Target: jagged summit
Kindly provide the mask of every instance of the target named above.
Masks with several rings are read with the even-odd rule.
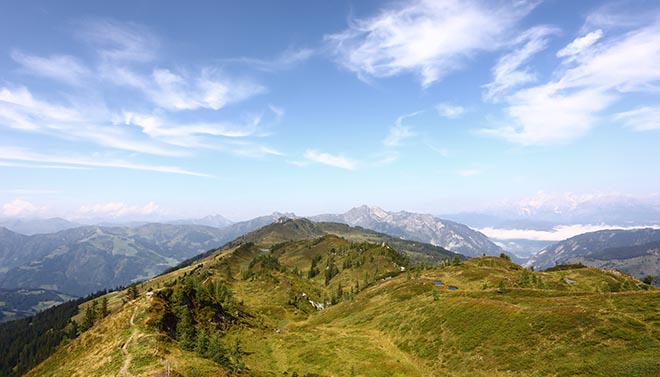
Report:
[[[489,255],[498,255],[504,251],[492,242],[484,235],[464,225],[450,221],[437,218],[429,214],[423,214],[404,211],[392,212],[376,207],[362,205],[353,208],[343,214],[327,214],[310,217],[315,221],[326,221],[343,223],[353,226],[358,226],[406,239],[433,244],[468,256],[479,256],[485,253]]]

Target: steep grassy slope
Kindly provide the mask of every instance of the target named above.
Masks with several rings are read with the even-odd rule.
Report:
[[[407,257],[388,244],[350,241],[333,235],[275,243],[273,228],[263,232],[263,238],[253,237],[181,269],[140,284],[141,297],[128,302],[122,292],[111,297],[112,314],[60,350],[30,373],[35,376],[103,375],[163,375],[169,362],[173,375],[202,376],[233,374],[262,376],[285,375],[431,376],[436,375],[474,376],[587,375],[654,376],[660,373],[660,293],[625,274],[585,268],[533,273],[502,258],[489,257],[477,258],[443,268],[412,268]]]

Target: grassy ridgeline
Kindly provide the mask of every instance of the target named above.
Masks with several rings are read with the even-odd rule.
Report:
[[[571,268],[545,272],[531,272],[503,258],[491,257],[476,258],[445,267],[414,268],[405,256],[387,244],[349,241],[333,235],[273,244],[274,234],[267,233],[270,244],[260,244],[258,237],[224,251],[218,251],[190,265],[141,284],[139,298],[123,303],[115,296],[113,313],[64,347],[32,371],[29,375],[117,375],[123,366],[133,375],[151,376],[165,371],[168,364],[173,372],[185,376],[239,374],[260,376],[279,375],[427,376],[432,375],[486,376],[573,375],[657,376],[660,372],[660,292],[627,275],[590,268]]]

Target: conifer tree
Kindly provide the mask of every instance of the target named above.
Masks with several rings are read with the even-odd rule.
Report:
[[[82,325],[81,326],[82,331],[85,331],[93,326],[95,322],[97,316],[96,313],[96,307],[98,304],[95,299],[90,306],[89,304],[86,309],[85,314]]]
[[[110,314],[110,312],[108,308],[108,298],[104,296],[101,301],[100,309],[98,313],[99,316],[99,320],[101,318],[104,318]]]
[[[133,300],[138,298],[139,296],[139,291],[136,283],[131,283],[131,284],[128,289],[127,294],[130,300]]]

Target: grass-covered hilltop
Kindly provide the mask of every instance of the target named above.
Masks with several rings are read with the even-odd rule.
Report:
[[[184,263],[181,267],[123,291],[115,291],[80,304],[71,321],[59,321],[62,343],[52,354],[26,374],[30,376],[177,376],[215,376],[234,375],[257,376],[544,376],[548,375],[655,376],[660,375],[660,292],[628,275],[576,265],[535,272],[512,263],[506,256],[465,259],[439,247],[403,240],[346,225],[285,218]],[[0,364],[0,374],[24,373],[17,365],[29,365],[16,345],[10,353],[3,337],[4,354],[12,357]]]

